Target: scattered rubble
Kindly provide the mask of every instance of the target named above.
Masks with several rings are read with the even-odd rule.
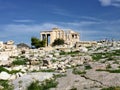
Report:
[[[5,46],[1,43],[2,44],[0,50],[0,66],[3,67],[0,71],[0,80],[8,80],[12,82],[14,86],[14,90],[18,90],[19,88],[20,80],[22,83],[21,89],[25,90],[28,85],[34,80],[39,80],[41,81],[47,78],[51,78],[53,73],[63,73],[67,75],[64,77],[58,78],[57,80],[59,84],[56,88],[52,88],[51,90],[69,90],[73,88],[75,88],[78,90],[101,90],[102,88],[111,87],[115,87],[120,85],[120,79],[119,81],[120,73],[120,43],[119,41],[109,42],[98,42],[98,45],[87,47],[83,47],[85,46],[74,48],[76,47],[62,48],[64,47],[57,48],[59,47],[51,47],[52,49],[47,50],[43,48],[37,49],[21,48],[17,48],[11,40],[10,42],[6,43]],[[77,74],[72,73],[73,69],[74,70],[77,69],[76,72]],[[1,84],[0,88],[3,88]],[[48,73],[46,75],[45,71],[46,72]],[[80,72],[85,72],[83,73]]]

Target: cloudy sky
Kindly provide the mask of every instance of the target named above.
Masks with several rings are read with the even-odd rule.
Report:
[[[30,44],[30,40],[32,36],[38,37],[39,39],[39,35],[40,31],[49,30],[54,27],[58,27],[64,29],[72,29],[80,33],[81,39],[82,40],[100,40],[106,38],[110,39],[113,38],[117,40],[120,40],[120,0],[0,0],[0,41],[14,40],[17,44],[23,42],[29,44]]]

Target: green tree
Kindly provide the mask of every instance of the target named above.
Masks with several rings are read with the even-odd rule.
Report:
[[[63,45],[64,44],[64,40],[59,38],[57,39],[55,39],[52,45],[53,46],[59,45]]]
[[[41,47],[45,47],[46,41],[45,39],[43,40],[42,41],[35,37],[32,37],[31,39],[31,43],[32,47],[37,48]]]

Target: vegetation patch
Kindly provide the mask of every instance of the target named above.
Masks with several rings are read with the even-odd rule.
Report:
[[[106,71],[112,73],[120,73],[120,69],[115,70],[111,70],[105,69],[107,70],[100,69],[95,70],[98,71]]]
[[[26,65],[27,59],[22,57],[18,57],[11,63],[14,65]]]
[[[64,43],[64,40],[59,38],[57,40],[56,38],[52,44],[52,46],[61,45],[65,44]]]
[[[15,74],[19,72],[21,72],[21,70],[12,70],[10,71],[1,66],[0,67],[0,73],[3,71],[8,73],[11,74]]]
[[[13,86],[9,84],[9,81],[7,80],[0,80],[0,86],[4,87],[3,88],[2,90],[13,90]],[[0,88],[0,90],[1,90],[1,89]]]
[[[89,65],[86,65],[85,68],[87,70],[91,69],[93,68]]]
[[[108,70],[108,72],[113,73],[120,73],[120,69],[116,70]]]
[[[109,88],[104,88],[100,90],[120,90],[120,87],[107,87]]]
[[[97,61],[103,58],[103,56],[102,58],[103,53],[95,53],[92,55],[92,59],[96,61]]]
[[[53,69],[45,69],[41,70],[34,70],[31,72],[55,72],[55,70]]]
[[[44,70],[40,70],[40,72],[55,72],[55,70],[53,69],[48,69]]]
[[[27,90],[49,90],[51,88],[55,88],[58,84],[58,82],[54,79],[46,79],[46,80],[40,83],[39,81],[35,81],[30,84],[30,86],[28,86]]]
[[[50,61],[53,63],[54,63],[58,61],[59,60],[54,59]]]
[[[115,60],[114,56],[120,56],[120,50],[113,50],[113,51],[101,53],[93,53],[92,56],[93,60],[97,61],[104,58],[107,58],[107,60]]]
[[[81,52],[77,51],[71,52],[73,51],[69,52],[66,52],[62,51],[61,50],[60,55],[72,55],[74,57],[73,55],[79,54]]]
[[[32,48],[36,48],[45,47],[46,43],[46,39],[42,40],[42,41],[35,37],[33,37],[32,36],[31,41]]]
[[[77,88],[73,87],[69,90],[77,90]]]
[[[4,72],[8,72],[10,71],[4,68],[5,67],[0,66],[0,74],[3,70]]]
[[[85,71],[81,71],[75,68],[74,68],[72,72],[74,74],[78,75],[82,74],[86,74],[86,72]]]
[[[57,79],[55,78],[59,78],[67,76],[66,74],[54,74],[53,77],[53,78]]]
[[[108,69],[112,68],[110,64],[109,63],[106,67],[106,69]]]

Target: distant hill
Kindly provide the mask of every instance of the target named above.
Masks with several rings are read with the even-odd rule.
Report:
[[[17,44],[17,48],[32,48],[30,46],[24,43],[19,43],[21,44]]]

